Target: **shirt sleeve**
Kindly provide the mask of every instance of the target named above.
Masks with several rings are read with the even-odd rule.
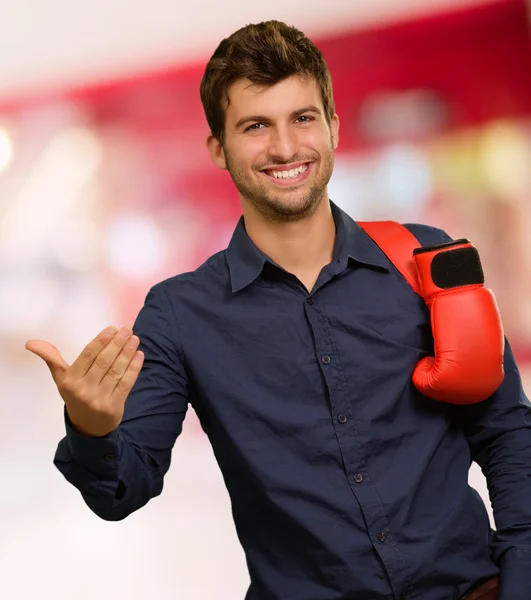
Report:
[[[59,442],[54,459],[54,464],[67,480],[78,489],[89,508],[102,519],[115,521],[123,519],[162,492],[164,476],[170,467],[172,449],[181,431],[188,405],[188,383],[176,321],[164,281],[151,288],[133,326],[133,331],[140,339],[139,350],[144,351],[144,362],[140,373],[126,401],[123,419],[118,428],[103,438],[90,438],[79,433],[72,427],[65,409],[66,436]]]
[[[523,389],[520,375],[510,345],[506,339],[504,362],[505,377],[500,387],[489,399],[479,404],[459,407],[460,416],[471,450],[472,459],[480,466],[486,479],[496,527],[491,540],[492,557],[501,569],[501,589],[500,600],[525,600],[529,598],[529,573],[531,569],[531,405]]]
[[[473,405],[456,407],[456,414],[469,443],[472,460],[479,465],[486,479],[496,527],[491,540],[492,558],[500,568],[501,584],[499,600],[528,600],[530,592],[529,574],[531,570],[531,404],[523,389],[521,378],[509,341],[505,338],[504,366],[505,378],[497,391],[486,401]],[[406,225],[423,245],[443,243],[452,240],[444,231],[420,225]]]

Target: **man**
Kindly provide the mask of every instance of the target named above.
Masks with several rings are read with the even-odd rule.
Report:
[[[338,142],[339,120],[335,113],[330,75],[321,53],[300,31],[275,21],[244,27],[222,42],[206,67],[200,94],[211,133],[206,143],[215,166],[228,170],[240,195],[243,214],[227,250],[213,256],[194,272],[178,275],[153,286],[131,330],[101,332],[70,367],[51,344],[33,339],[26,347],[46,361],[65,403],[66,437],[59,443],[54,464],[81,493],[88,506],[104,520],[121,520],[159,494],[189,402],[193,406],[212,445],[230,494],[237,533],[245,551],[251,581],[246,600],[381,600],[385,599],[458,600],[478,588],[494,590],[499,572],[501,600],[527,600],[531,595],[527,579],[531,561],[531,412],[509,344],[504,356],[505,380],[485,402],[461,407],[429,399],[412,386],[411,375],[420,358],[434,353],[428,308],[359,225],[329,200],[327,190]],[[479,462],[487,478],[498,531],[492,533],[484,503],[467,482],[471,459]],[[445,232],[423,225],[408,225],[423,247],[449,241]]]

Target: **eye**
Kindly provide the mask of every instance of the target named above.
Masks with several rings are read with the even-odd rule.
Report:
[[[259,129],[265,124],[261,123],[255,123],[251,125],[244,130],[245,132],[250,131],[254,131]]]
[[[315,119],[311,116],[307,115],[300,115],[302,116],[298,117],[297,121],[299,121],[303,123],[305,123],[313,121]]]

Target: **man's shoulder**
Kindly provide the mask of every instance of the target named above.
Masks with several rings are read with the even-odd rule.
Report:
[[[411,223],[403,223],[401,224],[411,232],[419,242],[421,246],[426,246],[442,244],[452,240],[451,236],[442,229],[427,224]]]
[[[194,270],[181,273],[171,276],[155,284],[151,288],[153,292],[158,292],[163,290],[171,296],[180,295],[185,295],[191,293],[204,293],[214,295],[216,289],[227,285],[229,274],[225,256],[227,250],[221,250],[208,258]]]

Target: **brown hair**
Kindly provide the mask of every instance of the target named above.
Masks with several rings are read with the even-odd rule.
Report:
[[[282,22],[272,20],[256,24],[251,24],[239,29],[221,42],[208,62],[201,82],[200,95],[207,121],[213,136],[222,142],[225,122],[225,107],[229,104],[228,90],[237,80],[246,79],[253,83],[271,86],[295,74],[308,79],[315,79],[320,89],[326,118],[330,122],[335,112],[331,76],[327,65],[320,51],[302,32]]]

